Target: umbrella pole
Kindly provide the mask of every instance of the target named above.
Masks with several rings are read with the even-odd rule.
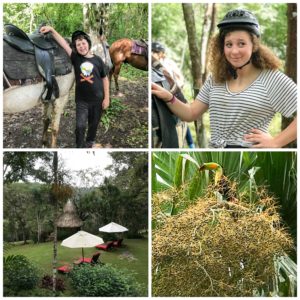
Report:
[[[82,257],[84,261],[84,248],[82,248]]]

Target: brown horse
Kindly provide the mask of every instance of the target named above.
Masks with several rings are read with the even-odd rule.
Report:
[[[111,83],[112,76],[114,76],[115,86],[117,93],[119,93],[118,77],[119,75],[122,63],[128,63],[132,66],[138,69],[146,71],[148,70],[148,46],[146,42],[132,40],[127,38],[124,38],[113,42],[109,49],[110,56],[113,64],[113,68],[110,73],[109,78]]]

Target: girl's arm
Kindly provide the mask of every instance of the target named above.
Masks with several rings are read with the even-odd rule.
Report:
[[[62,48],[66,51],[69,56],[71,56],[72,50],[68,43],[67,42],[55,29],[50,26],[44,26],[40,28],[40,32],[44,34],[51,32],[53,37]]]
[[[281,148],[294,141],[297,139],[297,117],[296,117],[287,128],[284,129],[281,133],[274,137],[257,129],[252,129],[251,134],[245,135],[245,141],[247,141],[255,143],[256,144],[251,147],[256,148]]]
[[[173,95],[168,91],[159,85],[152,83],[151,87],[151,91],[153,95],[157,96],[158,98],[167,103],[169,109],[177,116],[183,121],[191,122],[199,118],[203,113],[207,111],[208,107],[208,105],[200,101],[196,100],[190,104],[188,103],[183,103],[177,99],[174,100]],[[173,100],[170,102],[168,101]]]
[[[104,95],[104,99],[102,103],[102,107],[105,111],[109,106],[110,102],[109,93],[109,81],[107,76],[102,79],[103,81]]]

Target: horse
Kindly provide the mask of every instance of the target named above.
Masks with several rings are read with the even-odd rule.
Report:
[[[120,72],[122,63],[128,63],[132,66],[136,68],[141,70],[148,71],[148,46],[147,42],[143,41],[132,40],[128,38],[123,38],[112,43],[109,49],[109,53],[113,64],[113,67],[109,75],[109,79],[111,83],[112,75],[114,78],[116,91],[120,95],[118,81],[118,77]]]
[[[182,121],[175,116],[169,109],[165,102],[152,95],[152,148],[182,148],[184,144],[185,139],[187,130],[187,123]],[[156,58],[152,56],[152,70],[151,74],[152,78],[152,81],[162,86],[170,91],[176,98],[184,103],[187,103],[187,101],[173,78],[163,65]]]
[[[45,147],[57,148],[57,139],[61,115],[68,100],[69,96],[69,92],[73,85],[75,77],[74,76],[74,71],[66,75],[56,77],[57,79],[60,92],[60,97],[52,101],[43,101],[41,97],[44,90],[44,82],[39,82],[34,84],[24,85],[13,85],[3,91],[3,109],[4,113],[12,114],[27,111],[38,105],[43,105],[43,123],[42,146]],[[51,138],[50,136],[49,127],[51,123]]]
[[[55,93],[47,92],[51,88],[41,75],[39,67],[35,64],[36,58],[35,53],[24,52],[24,50],[32,49],[33,42],[40,44],[40,38],[44,39],[43,34],[37,34],[37,39],[31,40],[32,36],[26,34],[18,28],[11,27],[16,31],[17,38],[16,42],[14,36],[10,37],[13,39],[10,44],[5,40],[5,34],[3,44],[4,62],[3,83],[4,81],[3,104],[3,112],[11,114],[27,111],[38,105],[42,105],[43,109],[43,122],[42,145],[44,147],[56,148],[61,116],[69,98],[69,93],[75,81],[74,71],[70,59],[65,51],[52,39],[50,42],[55,44],[55,51],[50,53],[55,57],[52,63],[55,67],[55,76],[59,93]],[[45,94],[52,97],[45,100]],[[41,46],[45,46],[43,39]],[[47,53],[43,53],[43,59]],[[50,39],[52,35],[47,35]],[[54,75],[49,77],[53,79]],[[51,47],[50,51],[54,50]]]

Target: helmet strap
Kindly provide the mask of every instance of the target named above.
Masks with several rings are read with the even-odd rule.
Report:
[[[237,70],[239,70],[246,66],[246,65],[250,64],[251,60],[250,58],[249,61],[245,63],[245,64],[237,68],[232,68],[234,67],[230,66],[229,71],[232,76],[234,80],[237,79],[238,75],[237,74]]]

